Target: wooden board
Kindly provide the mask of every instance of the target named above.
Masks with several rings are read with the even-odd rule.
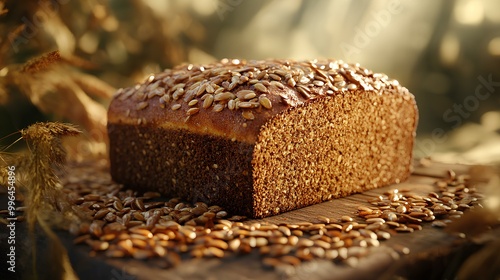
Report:
[[[124,259],[109,259],[100,254],[89,257],[90,248],[85,245],[73,245],[73,237],[67,232],[57,232],[68,251],[73,267],[81,279],[210,279],[351,279],[384,278],[391,279],[395,275],[401,275],[407,278],[418,279],[438,279],[453,275],[467,257],[482,247],[468,241],[451,235],[439,228],[433,227],[428,223],[423,225],[423,230],[407,234],[403,233],[395,235],[389,240],[381,242],[381,246],[372,250],[370,254],[360,259],[358,265],[354,268],[325,260],[305,262],[294,269],[274,269],[266,268],[262,265],[261,258],[256,250],[250,254],[227,257],[220,259],[184,259],[179,266],[167,269],[159,267],[154,261],[141,261],[128,258]],[[346,215],[355,217],[359,205],[369,206],[367,200],[394,188],[410,190],[415,193],[424,195],[435,190],[434,182],[438,178],[447,176],[447,170],[452,169],[458,174],[467,173],[469,166],[462,165],[453,165],[433,163],[429,166],[422,166],[417,163],[411,178],[406,182],[331,201],[260,220],[265,222],[276,223],[317,222],[318,215],[336,218]],[[47,269],[50,264],[42,257],[47,250],[44,237],[40,236],[38,240],[39,255],[38,268],[40,279],[51,279]],[[401,257],[396,262],[393,257],[395,251],[390,248],[398,248],[402,246],[408,247],[411,253]],[[1,260],[4,264],[3,258],[7,249],[4,240],[7,231],[2,227],[0,234],[2,241],[0,245]],[[18,228],[18,239],[26,238],[25,226],[20,224]],[[23,258],[25,247],[20,246],[19,260],[29,262],[27,258]],[[498,228],[490,230],[493,241],[500,233]],[[5,205],[5,195],[0,195],[2,205]],[[6,269],[2,269],[0,275],[4,275]],[[16,277],[22,275],[21,271]]]

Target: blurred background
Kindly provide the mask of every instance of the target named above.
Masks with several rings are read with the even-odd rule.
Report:
[[[398,80],[416,96],[420,113],[416,154],[446,161],[477,163],[500,163],[500,2],[495,0],[414,1],[394,0],[363,1],[327,0],[168,0],[80,0],[7,0],[0,3],[0,138],[38,121],[59,120],[79,124],[85,131],[84,139],[74,143],[80,155],[105,153],[105,130],[107,105],[115,89],[130,86],[144,79],[148,74],[186,62],[205,63],[226,57],[251,59],[280,58],[308,59],[319,58],[335,58],[358,63],[377,72],[383,72]],[[2,138],[0,145],[5,147],[19,138],[15,136]]]

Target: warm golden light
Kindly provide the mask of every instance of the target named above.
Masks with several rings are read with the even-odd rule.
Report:
[[[441,43],[440,50],[440,57],[443,63],[449,65],[455,63],[457,59],[460,52],[460,44],[457,37],[453,34],[448,34],[446,35],[445,35]]]
[[[455,19],[460,23],[465,24],[472,25],[476,25],[482,22],[484,17],[484,9],[483,2],[478,0],[460,0],[455,7],[454,12]]]
[[[500,56],[500,37],[495,37],[489,42],[488,47],[488,51],[491,55],[496,56]]]

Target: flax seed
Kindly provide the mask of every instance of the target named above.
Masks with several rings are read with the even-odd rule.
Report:
[[[99,212],[98,210],[94,216],[94,219],[101,219],[105,217],[110,211],[110,210],[106,208],[104,209],[100,209]]]
[[[89,231],[92,235],[96,237],[100,237],[103,233],[102,227],[103,227],[104,222],[103,222],[99,220],[95,220],[90,224]]]
[[[101,199],[100,195],[96,194],[88,194],[84,196],[84,200],[87,201],[97,201]]]
[[[147,238],[152,238],[153,236],[153,235],[150,230],[141,228],[133,228],[129,230],[132,233],[136,234],[141,235]]]

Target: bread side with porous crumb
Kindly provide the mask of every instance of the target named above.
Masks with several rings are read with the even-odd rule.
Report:
[[[273,215],[340,197],[402,181],[409,177],[417,118],[417,109],[413,95],[396,81],[360,66],[332,60],[316,61],[269,60],[259,61],[225,60],[207,65],[184,65],[150,76],[144,83],[118,91],[110,105],[108,116],[108,130],[110,141],[111,174],[115,181],[137,189],[159,191],[169,197],[177,197],[219,205],[233,213],[257,218]]]

